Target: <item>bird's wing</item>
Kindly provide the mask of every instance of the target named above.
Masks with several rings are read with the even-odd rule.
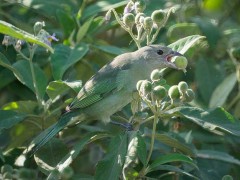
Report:
[[[114,70],[102,73],[97,74],[90,79],[81,90],[78,95],[73,101],[69,107],[71,108],[69,109],[74,109],[85,108],[99,101],[105,97],[117,91],[118,91],[124,87],[126,83],[125,84],[128,74],[128,70],[115,69]]]

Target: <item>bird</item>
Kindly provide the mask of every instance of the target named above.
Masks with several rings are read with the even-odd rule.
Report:
[[[136,85],[139,80],[149,79],[151,72],[155,69],[161,69],[169,67],[169,68],[178,69],[175,64],[170,59],[175,56],[184,56],[168,47],[159,45],[147,45],[135,51],[122,54],[116,57],[109,63],[104,66],[86,82],[72,102],[66,107],[65,113],[63,113],[57,122],[46,129],[37,136],[30,144],[27,151],[33,154],[37,151],[59,132],[65,128],[86,120],[100,120],[106,124],[107,123],[111,122],[111,116],[128,104],[133,100],[133,93],[136,92]]]

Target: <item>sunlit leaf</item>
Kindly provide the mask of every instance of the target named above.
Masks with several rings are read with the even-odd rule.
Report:
[[[54,81],[50,82],[48,86],[47,85],[47,89],[46,91],[49,97],[53,100],[58,97],[60,97],[64,95],[71,89],[72,89],[76,92],[78,92],[80,89],[82,85],[82,82],[77,80],[78,81],[69,82],[58,80],[59,81]]]
[[[35,36],[14,26],[13,25],[6,22],[0,20],[0,33],[2,33],[8,35],[17,39],[23,40],[32,43],[37,44],[47,49],[51,52],[53,53],[54,51],[52,47],[42,41],[42,40]]]
[[[16,112],[28,114],[32,114],[37,110],[38,104],[37,102],[33,101],[14,101],[16,102],[11,102],[6,104],[1,108],[4,110],[12,110]]]
[[[224,79],[225,80],[221,82],[214,91],[212,95],[210,100],[209,107],[211,108],[219,106],[222,106],[225,102],[228,96],[233,89],[235,85],[237,82],[237,78],[236,73],[232,73],[234,74],[231,74]]]
[[[203,36],[197,35],[191,35],[193,36],[189,36],[181,39],[167,46],[178,52],[182,54],[184,54],[188,49],[192,47],[201,40],[202,40],[206,37]]]
[[[86,44],[81,43],[73,48],[68,47],[70,46],[61,45],[57,45],[55,49],[55,53],[51,55],[51,63],[53,74],[54,79],[57,80],[62,79],[62,77],[64,73],[69,67],[73,65],[80,60],[85,56],[89,49],[88,45]]]

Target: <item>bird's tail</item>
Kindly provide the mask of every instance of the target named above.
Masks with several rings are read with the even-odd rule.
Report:
[[[60,131],[69,124],[69,122],[73,120],[74,119],[76,119],[76,115],[78,114],[79,116],[79,113],[73,112],[68,112],[64,114],[63,114],[57,122],[45,130],[41,133],[35,138],[33,140],[30,144],[28,148],[26,153],[32,155],[37,151],[51,139]]]

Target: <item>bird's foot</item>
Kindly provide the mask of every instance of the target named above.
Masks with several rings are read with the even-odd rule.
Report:
[[[127,131],[133,131],[133,125],[130,123],[122,123],[114,121],[110,121],[111,124],[112,122],[112,124],[124,127],[126,130]]]

